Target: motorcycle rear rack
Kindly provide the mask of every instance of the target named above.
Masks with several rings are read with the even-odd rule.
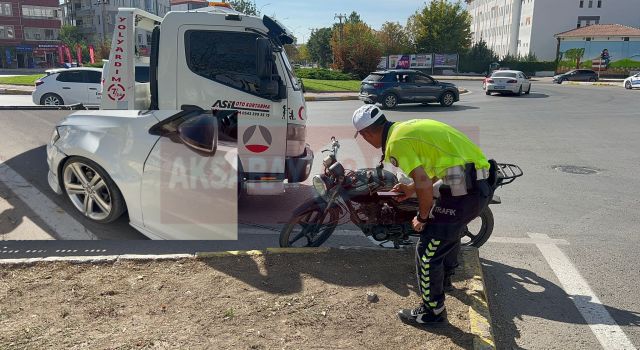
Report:
[[[497,185],[501,186],[512,183],[517,177],[523,176],[523,172],[520,167],[514,164],[497,163]]]

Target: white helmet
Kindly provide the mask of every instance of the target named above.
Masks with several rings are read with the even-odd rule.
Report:
[[[381,110],[376,106],[372,104],[364,105],[356,110],[353,115],[352,120],[354,127],[356,130],[354,137],[355,139],[357,137],[359,132],[368,127],[372,125],[380,118],[384,118],[385,117]]]

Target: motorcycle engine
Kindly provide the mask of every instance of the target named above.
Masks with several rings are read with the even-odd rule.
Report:
[[[381,204],[378,203],[374,204],[365,205],[361,212],[368,218],[366,226],[368,230],[364,229],[365,233],[369,232],[376,241],[385,241],[404,237],[405,231],[405,225],[397,220],[397,216],[396,209],[390,206],[386,203]]]

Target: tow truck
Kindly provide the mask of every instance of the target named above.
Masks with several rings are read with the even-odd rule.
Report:
[[[240,13],[226,3],[210,3],[208,7],[189,11],[171,11],[163,18],[136,8],[120,8],[115,18],[115,25],[109,59],[104,67],[100,109],[106,113],[110,110],[209,110],[218,118],[222,133],[237,140],[238,154],[238,185],[241,192],[250,195],[275,195],[284,193],[285,183],[302,182],[308,178],[314,156],[306,140],[307,111],[302,89],[284,50],[284,45],[293,43],[293,36],[281,23],[267,16],[261,18]],[[135,83],[135,67],[145,61],[136,38],[140,30],[150,32],[149,83]]]

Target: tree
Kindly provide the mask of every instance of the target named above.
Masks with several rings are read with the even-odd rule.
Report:
[[[246,0],[232,0],[228,1],[233,7],[236,10],[247,15],[249,15],[258,16],[259,14],[254,1]]]
[[[485,41],[481,40],[472,46],[469,50],[462,53],[460,57],[460,70],[466,72],[472,72],[481,73],[489,70],[489,65],[494,62],[498,62],[498,57],[496,53],[491,50],[487,45]]]
[[[61,42],[69,47],[75,47],[76,44],[81,43],[85,41],[82,34],[79,32],[79,28],[71,25],[63,25],[60,29],[59,34],[59,38]]]
[[[307,45],[305,44],[303,44],[298,47],[298,59],[302,62],[308,62],[310,59],[310,57]]]
[[[564,52],[563,57],[567,59],[572,62],[576,62],[576,69],[580,69],[580,62],[584,54],[585,50],[584,48],[573,48]]]
[[[360,16],[357,12],[353,11],[352,12],[347,18],[346,17],[345,23],[363,23],[363,22]]]
[[[471,17],[467,10],[465,10],[460,2],[453,4],[445,0],[433,0],[420,11],[417,11],[408,21],[409,30],[414,38],[417,51],[422,52],[445,53],[450,53],[461,52],[465,49],[470,47],[471,43]]]
[[[381,45],[381,48],[383,55],[387,55],[407,53],[413,52],[412,46],[409,40],[409,37],[403,26],[396,22],[385,22],[379,31],[375,33]]]
[[[332,63],[332,50],[331,46],[332,30],[331,28],[321,28],[312,31],[312,32],[307,43],[307,47],[310,59],[318,64],[322,67],[326,67]]]
[[[334,58],[333,68],[339,69],[345,72],[352,73],[362,78],[377,68],[382,51],[378,40],[373,30],[363,22],[357,23],[344,23],[342,39],[338,31],[334,31],[331,42]]]

